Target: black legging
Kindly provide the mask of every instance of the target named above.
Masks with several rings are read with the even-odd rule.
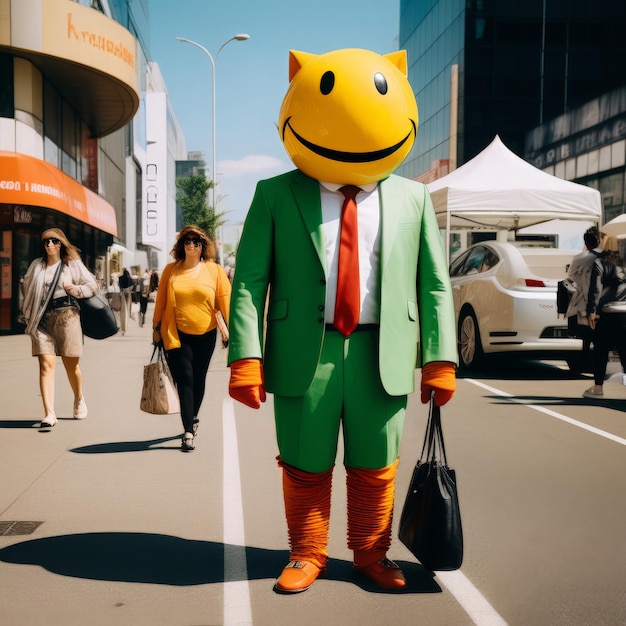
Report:
[[[148,296],[146,295],[141,294],[139,298],[140,308],[140,312],[141,324],[145,323],[145,318],[147,310],[148,302]]]
[[[202,335],[191,335],[178,331],[182,347],[167,351],[169,366],[176,385],[180,401],[182,422],[185,432],[193,432],[193,421],[197,416],[205,393],[206,377],[210,361],[215,348],[217,328]]]
[[[594,370],[594,383],[599,386],[603,385],[606,374],[610,350],[615,347],[619,355],[620,360],[624,372],[626,375],[626,314],[622,313],[610,313],[600,312],[600,316],[592,339],[594,346],[593,356]]]

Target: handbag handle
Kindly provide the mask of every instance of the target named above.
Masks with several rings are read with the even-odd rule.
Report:
[[[434,403],[434,394],[431,392],[428,421],[420,458],[420,462],[434,462],[439,459],[443,461],[443,465],[447,467],[447,459],[441,421],[441,408]]]
[[[154,345],[152,354],[149,363],[153,363],[156,353],[157,357],[157,361],[161,361],[169,365],[167,357],[167,353],[166,353],[162,344],[152,344]]]

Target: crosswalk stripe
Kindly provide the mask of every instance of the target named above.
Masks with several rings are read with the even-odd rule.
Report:
[[[562,421],[615,442],[621,445],[626,445],[626,439],[623,438],[580,421],[576,420],[557,412],[538,405],[528,404],[518,399],[513,395],[475,380],[466,378],[465,381],[473,384],[502,397],[506,397],[515,403],[520,404],[534,410],[544,413]]]

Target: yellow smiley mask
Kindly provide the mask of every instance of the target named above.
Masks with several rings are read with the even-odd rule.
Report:
[[[312,178],[330,183],[359,185],[379,181],[390,175],[409,153],[415,140],[418,123],[417,105],[407,77],[406,51],[399,51],[382,56],[370,51],[359,49],[342,49],[320,55],[290,50],[290,85],[282,104],[279,116],[279,132],[286,150],[296,167]]]

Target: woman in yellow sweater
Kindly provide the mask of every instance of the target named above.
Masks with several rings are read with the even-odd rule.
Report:
[[[194,439],[199,424],[198,413],[204,396],[207,371],[216,344],[217,326],[216,314],[219,310],[228,324],[231,286],[223,268],[215,262],[215,248],[213,243],[198,226],[185,226],[180,232],[171,252],[175,261],[164,268],[157,293],[153,317],[154,343],[163,342],[180,400],[182,424],[184,428],[181,449],[187,452],[194,450]]]

